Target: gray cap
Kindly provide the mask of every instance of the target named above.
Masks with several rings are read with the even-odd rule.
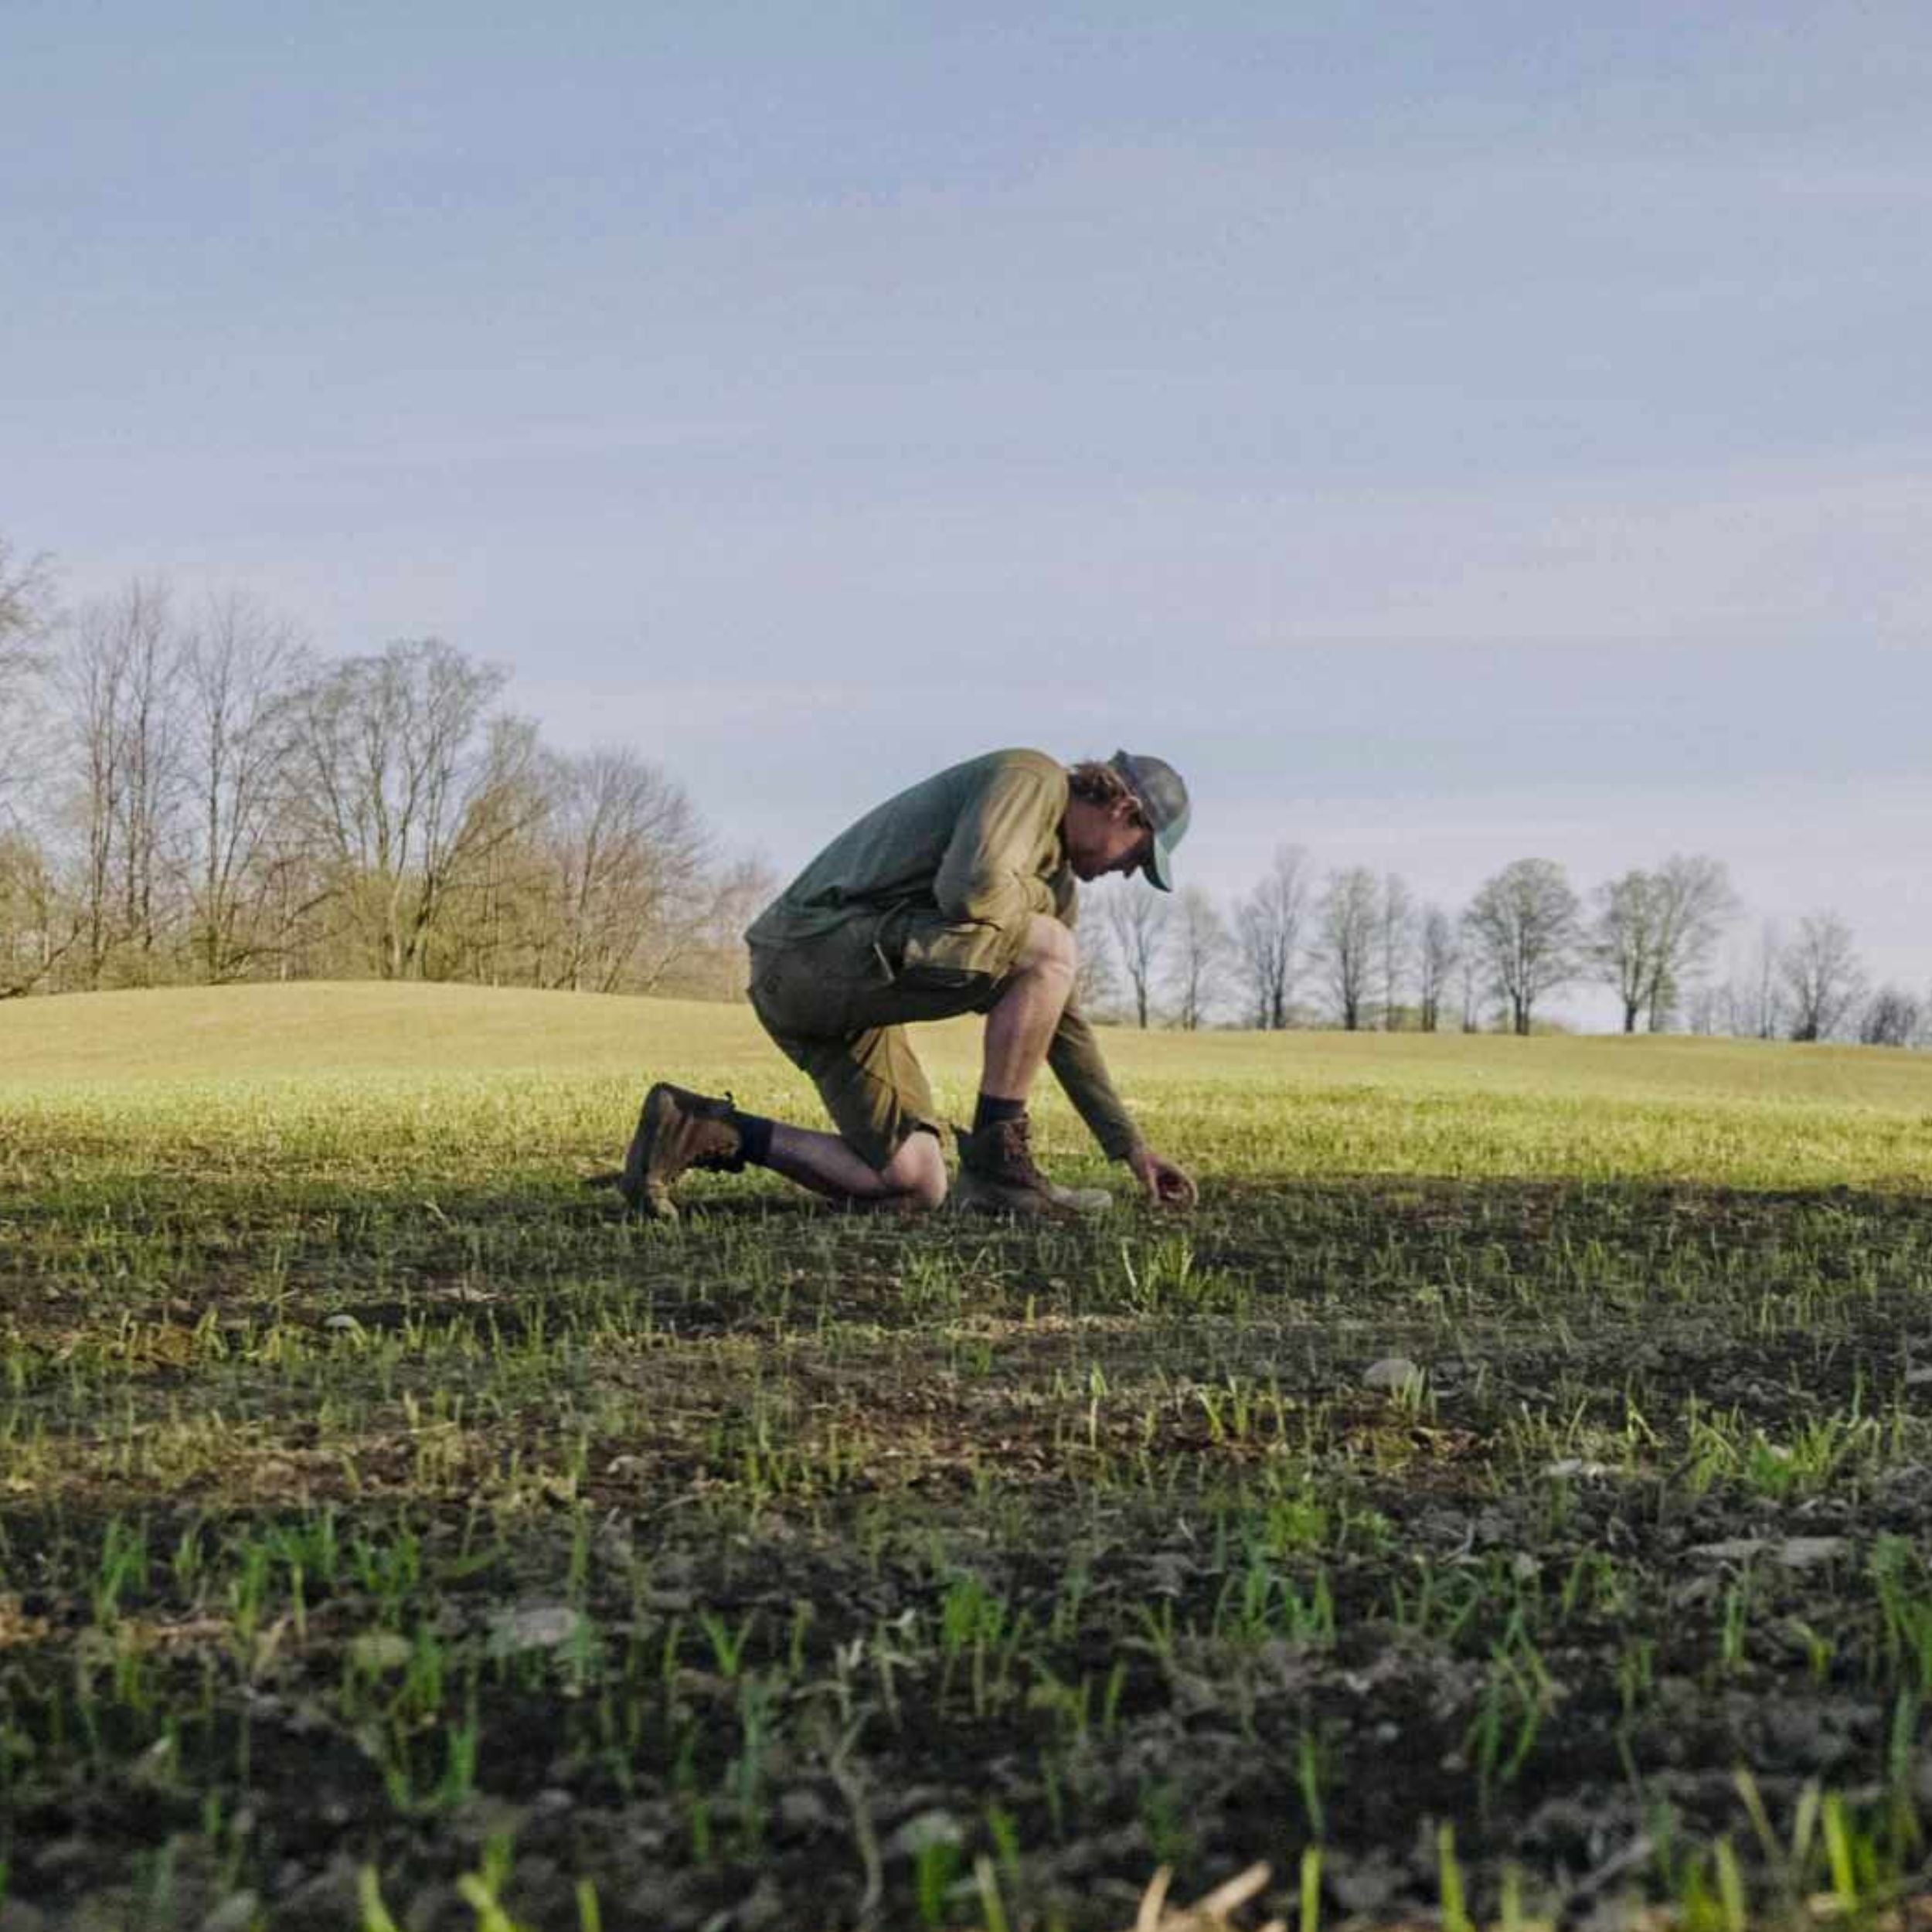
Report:
[[[1185,832],[1189,821],[1189,802],[1186,788],[1178,773],[1164,760],[1153,756],[1117,750],[1108,763],[1123,777],[1154,832],[1152,849],[1141,870],[1150,882],[1162,890],[1172,890],[1172,854]]]

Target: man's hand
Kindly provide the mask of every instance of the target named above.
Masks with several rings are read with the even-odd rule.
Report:
[[[1198,1188],[1193,1179],[1182,1168],[1143,1148],[1128,1157],[1127,1164],[1135,1175],[1147,1199],[1158,1206],[1191,1209],[1198,1201]]]

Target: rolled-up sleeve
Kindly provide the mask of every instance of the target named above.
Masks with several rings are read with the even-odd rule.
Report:
[[[933,889],[938,910],[948,921],[987,929],[1007,943],[1001,950],[1017,951],[1032,915],[1056,912],[1054,894],[1041,866],[1056,845],[1068,794],[1063,772],[1016,766],[999,771],[961,815],[937,871]]]

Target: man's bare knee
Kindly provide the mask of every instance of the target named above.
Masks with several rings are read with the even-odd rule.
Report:
[[[1073,977],[1077,965],[1077,946],[1074,934],[1056,918],[1038,913],[1031,916],[1022,946],[1015,963],[1015,972]]]
[[[934,1209],[944,1205],[947,1190],[947,1178],[944,1155],[937,1136],[927,1131],[916,1132],[902,1145],[880,1173],[880,1179],[888,1190],[910,1209]]]

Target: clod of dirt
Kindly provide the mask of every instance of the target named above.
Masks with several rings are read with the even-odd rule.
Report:
[[[244,1889],[233,1893],[211,1910],[201,1922],[200,1932],[246,1932],[255,1923],[261,1903],[255,1892]]]
[[[1424,1379],[1424,1371],[1417,1364],[1406,1357],[1393,1355],[1376,1360],[1362,1372],[1362,1385],[1369,1389],[1393,1393],[1420,1386]]]
[[[1797,1536],[1786,1539],[1752,1538],[1734,1539],[1690,1546],[1686,1554],[1717,1560],[1746,1561],[1760,1557],[1787,1569],[1801,1570],[1816,1566],[1843,1557],[1850,1548],[1849,1539],[1841,1536]]]
[[[492,1648],[500,1654],[560,1648],[577,1637],[585,1622],[580,1611],[567,1605],[536,1604],[522,1606],[494,1617],[490,1626]]]
[[[1408,1879],[1405,1867],[1379,1851],[1356,1856],[1332,1850],[1324,1859],[1322,1876],[1325,1886],[1348,1913],[1367,1915],[1380,1912],[1400,1895]]]
[[[913,1857],[938,1846],[957,1847],[964,1843],[966,1834],[958,1818],[944,1808],[935,1808],[917,1813],[900,1826],[892,1835],[886,1849],[890,1854]]]

